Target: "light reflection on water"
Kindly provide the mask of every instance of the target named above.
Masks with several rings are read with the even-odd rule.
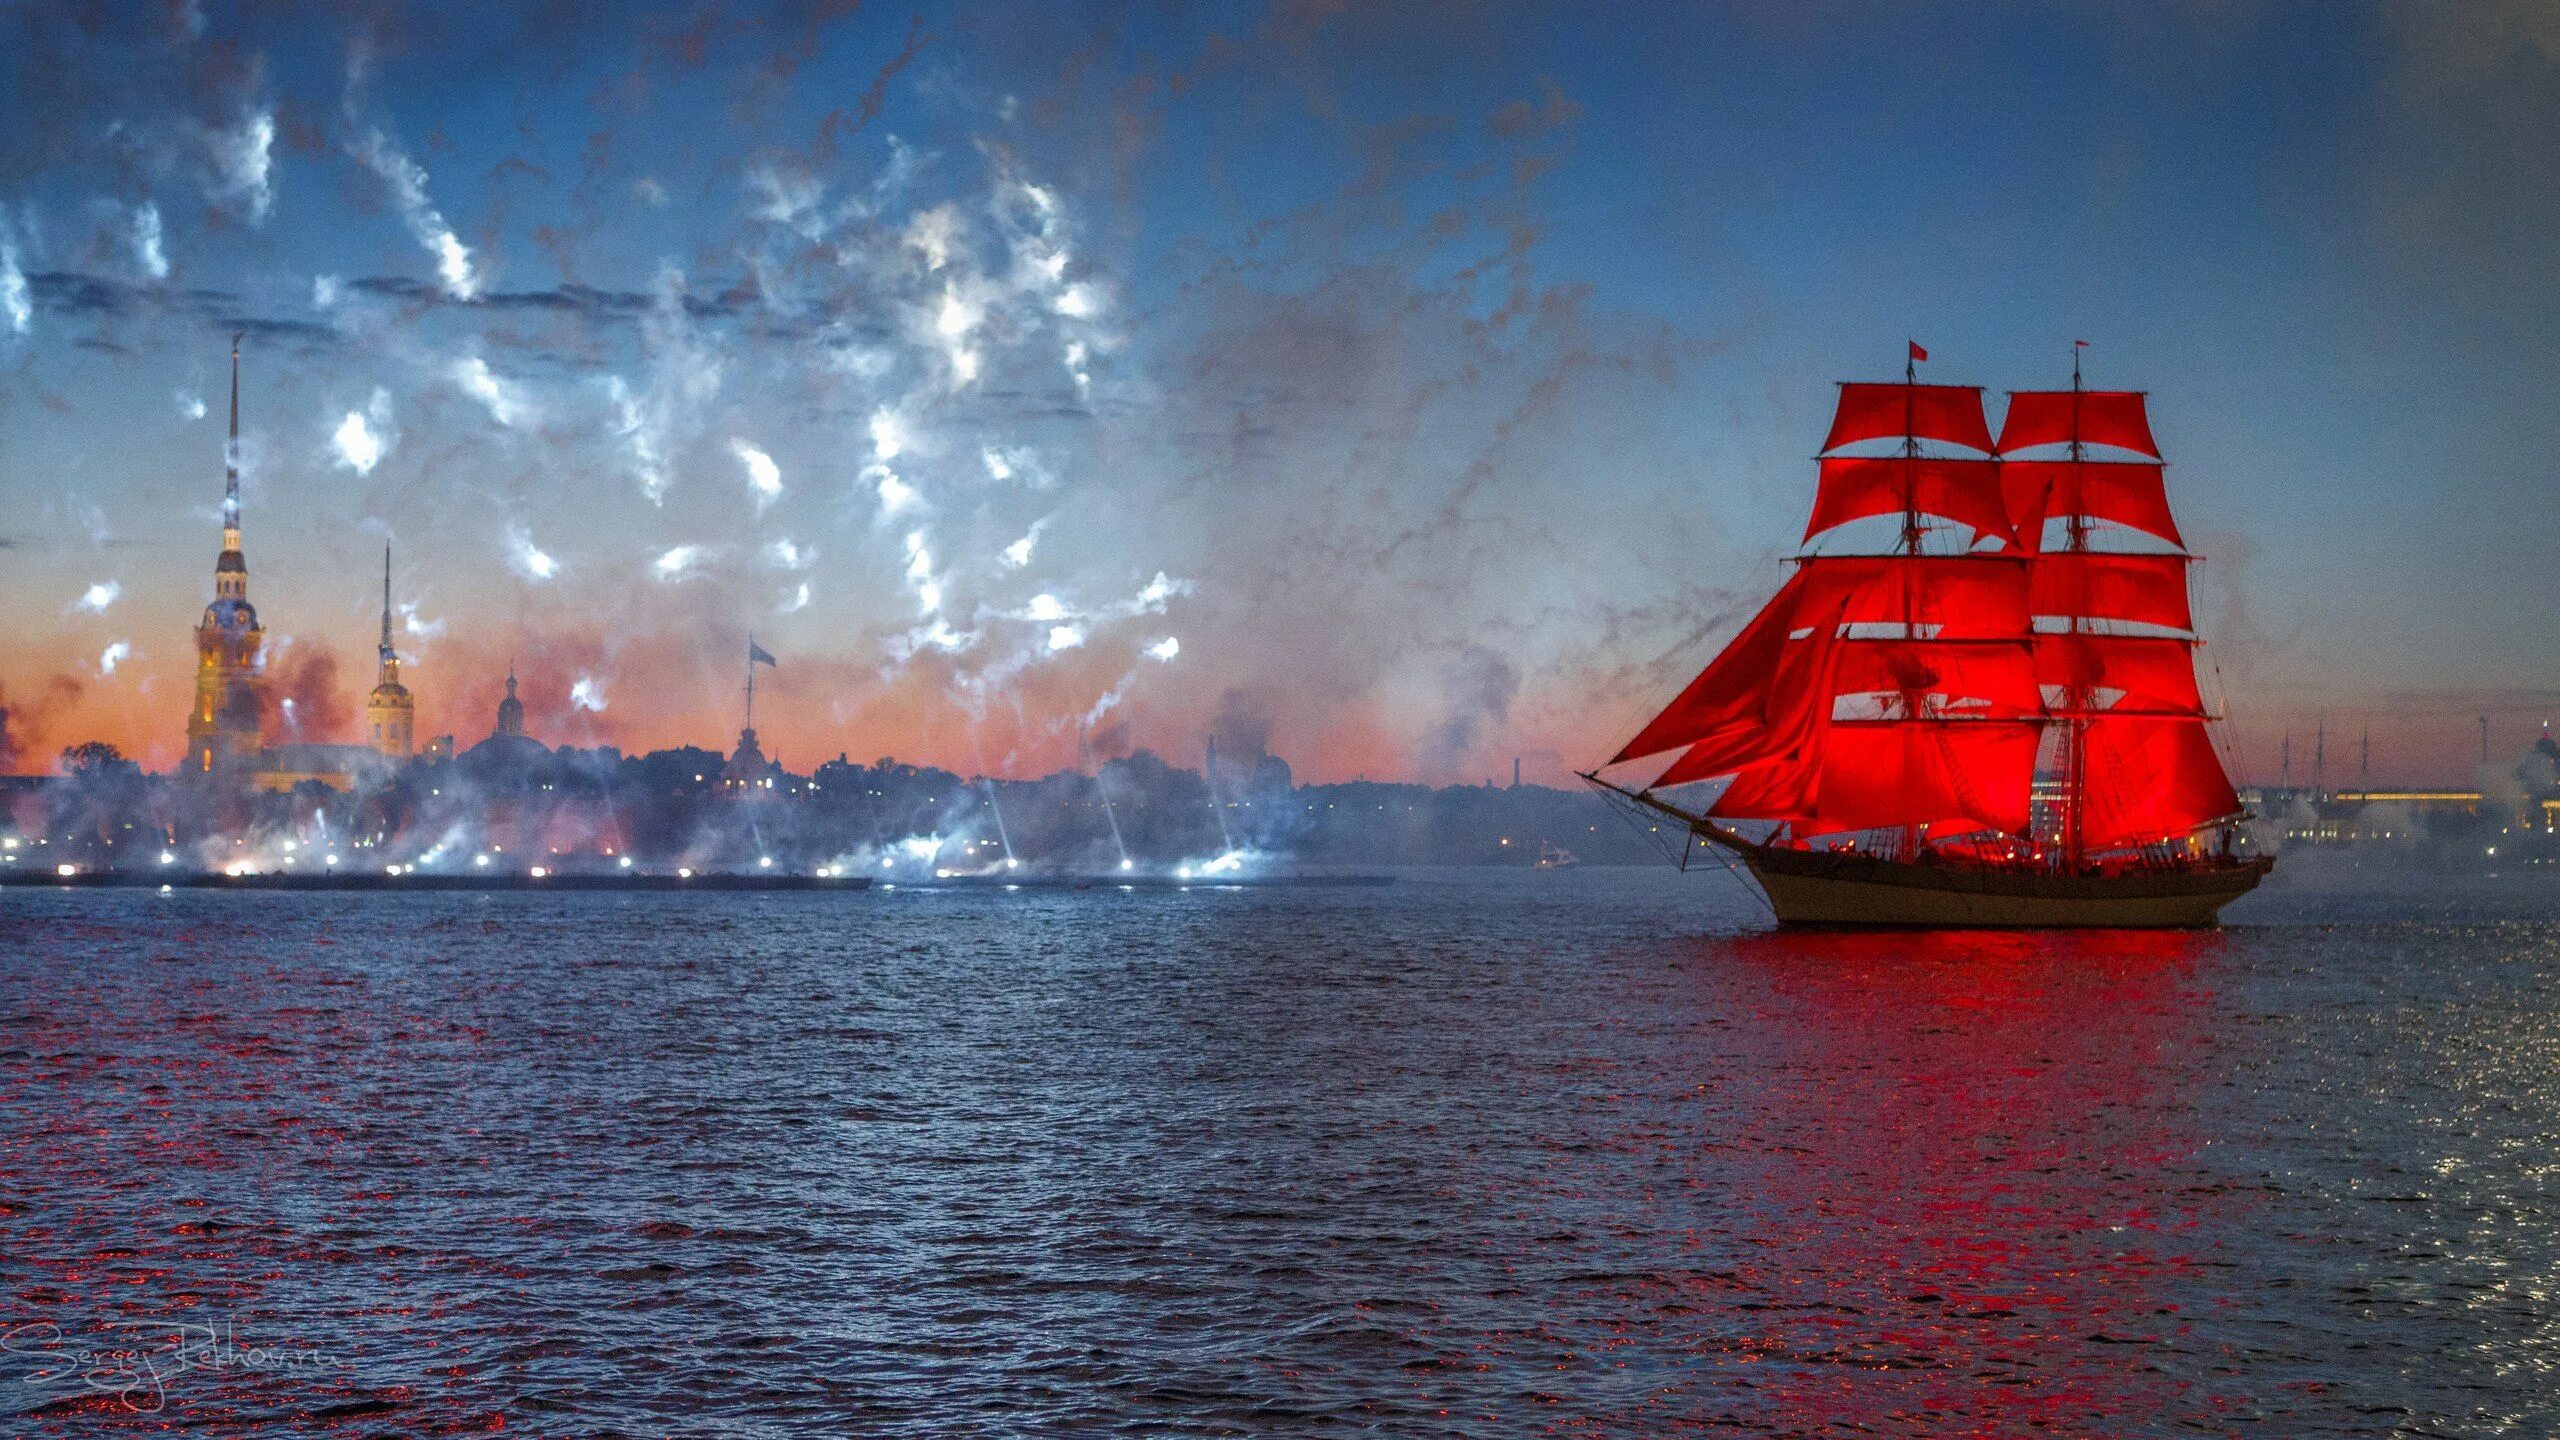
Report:
[[[167,1377],[165,1411],[27,1378],[29,1356],[0,1356],[0,1412],[69,1434],[115,1423],[555,1433],[794,1430],[1510,1434],[1533,1428],[1822,1434],[2471,1433],[2548,1427],[2556,1232],[2548,1198],[2560,903],[2513,884],[2379,898],[2282,888],[2249,901],[2225,933],[2062,937],[1765,935],[1722,877],[1594,869],[1419,874],[1381,891],[952,892],[694,897],[0,894],[0,1327],[53,1323],[69,1347],[133,1336],[132,1322],[207,1324],[305,1363],[197,1363]]]

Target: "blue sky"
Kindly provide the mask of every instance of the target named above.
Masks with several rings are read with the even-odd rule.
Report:
[[[371,577],[391,540],[427,729],[479,734],[511,658],[551,739],[651,745],[721,737],[745,632],[783,653],[764,727],[803,754],[891,754],[1027,772],[1142,743],[1185,754],[1205,730],[1268,745],[1312,774],[1561,775],[1605,753],[1771,589],[1800,529],[1832,380],[1889,376],[1915,336],[1936,379],[2022,389],[2064,381],[2071,340],[2086,338],[2093,382],[2150,389],[2244,766],[2268,773],[2285,730],[2373,731],[2378,768],[2412,780],[2469,777],[2480,711],[2519,749],[2553,694],[2552,468],[2560,26],[2543,7],[1405,5],[644,7],[531,20],[393,4],[250,9],[205,3],[107,8],[89,29],[45,5],[0,3],[13,69],[0,127],[0,590],[34,637],[0,655],[19,766],[95,733],[162,760],[176,748],[193,614],[208,592],[227,335],[246,328],[251,584],[315,735],[342,721],[370,679]]]

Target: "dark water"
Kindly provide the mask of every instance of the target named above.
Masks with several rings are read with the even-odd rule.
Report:
[[[2251,899],[2221,934],[2061,938],[1771,937],[1724,876],[1588,869],[1557,874],[1419,873],[1379,891],[480,897],[0,892],[0,1327],[0,1431],[75,1434],[142,1426],[305,1433],[1143,1434],[2546,1435],[2559,1428],[2560,883],[2291,885]]]

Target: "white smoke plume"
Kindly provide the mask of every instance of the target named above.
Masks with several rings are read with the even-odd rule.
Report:
[[[162,218],[156,203],[146,202],[134,212],[132,237],[137,265],[153,280],[164,280],[169,276],[170,267],[165,250]]]
[[[272,151],[276,133],[273,110],[259,109],[245,116],[237,130],[208,130],[202,135],[214,169],[213,198],[245,202],[252,225],[264,223],[272,208]]]
[[[482,404],[498,424],[509,429],[516,429],[531,419],[531,406],[524,400],[520,387],[497,376],[482,356],[470,355],[455,361],[449,372],[453,382],[463,393]]]
[[[683,271],[668,263],[658,271],[653,302],[642,322],[642,348],[655,367],[646,391],[636,391],[619,376],[607,377],[608,395],[615,409],[615,425],[645,497],[660,505],[670,483],[669,462],[675,448],[698,432],[701,412],[720,392],[726,360],[712,342],[698,334],[686,307],[687,285]]]
[[[0,318],[4,318],[12,332],[23,336],[30,330],[33,312],[31,290],[21,266],[20,253],[8,228],[4,216],[0,216]]]
[[[99,674],[103,677],[112,676],[118,666],[133,655],[132,645],[120,640],[107,645],[98,657],[97,666]]]
[[[656,577],[664,583],[681,580],[694,573],[705,553],[703,546],[689,544],[682,544],[667,549],[654,560],[651,567]]]
[[[104,613],[121,595],[121,584],[113,579],[92,584],[66,608],[66,613]]]
[[[207,413],[207,403],[200,394],[186,390],[179,390],[173,393],[178,412],[188,421],[201,421]]]
[[[517,524],[510,523],[504,532],[510,566],[523,578],[537,582],[549,581],[557,577],[561,568],[556,559],[536,546],[527,531]]]
[[[782,494],[783,484],[779,467],[767,452],[741,438],[731,438],[730,448],[744,467],[750,487],[755,494],[759,512]]]
[[[571,686],[569,697],[572,707],[579,710],[600,713],[607,709],[607,701],[601,681],[589,676],[581,676]]]
[[[472,264],[471,253],[429,198],[427,172],[398,148],[380,128],[366,128],[352,153],[387,184],[399,211],[415,240],[434,260],[447,294],[458,301],[476,300],[482,284]]]
[[[400,437],[393,420],[390,394],[386,388],[376,386],[364,412],[350,411],[331,436],[337,462],[361,475],[369,475]]]

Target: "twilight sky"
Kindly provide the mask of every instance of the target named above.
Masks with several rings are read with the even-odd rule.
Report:
[[[278,681],[308,739],[350,738],[371,674],[382,543],[390,540],[420,733],[482,737],[512,659],[541,739],[638,747],[732,741],[745,634],[782,658],[759,687],[759,730],[795,769],[845,751],[1027,775],[1144,745],[1190,761],[1204,732],[1288,757],[1304,777],[1563,778],[1612,750],[1776,585],[1802,526],[1834,380],[1897,374],[1906,336],[1930,346],[1929,379],[2004,389],[2066,384],[2070,341],[2086,338],[2093,385],[2147,388],[2199,572],[2197,596],[2245,778],[2273,780],[2278,737],[2328,720],[2333,784],[2369,726],[2377,781],[2469,780],[2484,710],[2501,754],[2523,746],[2553,701],[2560,642],[2560,11],[2545,5],[1790,6],[1268,3],[1209,5],[680,4],[643,8],[0,2],[0,603],[14,619],[0,668],[15,770],[96,736],[165,767],[181,750],[195,615],[211,594],[228,336],[244,331],[245,545]]]

